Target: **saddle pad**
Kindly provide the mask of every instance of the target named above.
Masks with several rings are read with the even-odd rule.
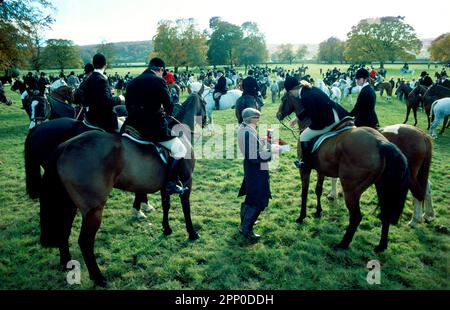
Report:
[[[150,145],[154,146],[158,153],[158,154],[163,162],[166,164],[168,164],[168,157],[167,153],[163,147],[156,144],[152,142],[148,141],[141,140],[137,139],[126,133],[123,133],[122,136],[131,140],[139,144],[144,145]]]
[[[319,137],[314,144],[313,148],[311,153],[314,153],[326,139],[333,137],[341,133],[350,129],[355,128],[354,126],[347,126],[335,131],[327,132]]]

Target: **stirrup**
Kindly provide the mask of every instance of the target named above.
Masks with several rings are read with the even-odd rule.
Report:
[[[181,186],[173,182],[169,182],[165,188],[166,193],[169,195],[175,194],[176,193],[180,195],[182,195],[187,191],[190,189],[187,187]]]
[[[304,169],[308,167],[308,165],[303,161],[301,161],[297,159],[297,160],[294,161],[294,164],[297,169]]]

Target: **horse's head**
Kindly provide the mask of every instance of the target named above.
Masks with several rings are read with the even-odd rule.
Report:
[[[66,102],[72,103],[74,100],[74,93],[73,88],[69,86],[63,85],[54,90],[51,91],[51,94],[55,97],[63,101],[68,101]]]
[[[25,89],[25,85],[24,82],[19,79],[15,79],[14,83],[12,83],[11,90],[14,91],[20,90],[21,94]]]
[[[5,93],[3,87],[0,87],[0,102],[3,103],[4,103],[9,106],[10,104],[11,106],[12,102],[9,98],[7,98]]]
[[[276,116],[279,121],[281,121],[287,116],[294,112],[296,104],[298,104],[298,98],[293,94],[294,90],[297,92],[300,86],[296,86],[293,90],[285,92],[281,99],[281,103],[277,112]]]
[[[188,97],[181,105],[180,109],[174,114],[175,118],[186,125],[188,125],[191,131],[195,130],[194,129],[194,117],[196,123],[200,125],[204,128],[207,123],[207,115],[205,106],[205,102],[201,95],[197,92],[193,92]]]

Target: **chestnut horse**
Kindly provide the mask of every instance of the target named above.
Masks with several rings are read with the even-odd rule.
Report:
[[[375,184],[381,209],[381,219],[382,225],[380,242],[375,248],[376,253],[387,249],[389,226],[397,223],[403,210],[408,188],[409,174],[406,158],[398,148],[377,131],[368,127],[354,127],[324,141],[317,151],[313,155],[311,161],[312,167],[317,171],[319,180],[318,184],[322,184],[325,176],[334,177],[339,177],[343,188],[346,206],[350,215],[349,224],[342,240],[334,249],[348,248],[362,218],[360,210],[360,198],[363,192],[373,184]],[[299,115],[303,108],[299,99],[293,96],[289,92],[284,95],[276,117],[281,121],[293,112]],[[301,211],[296,223],[302,223],[306,216],[306,206],[311,170],[300,169],[300,173],[302,185],[301,202]],[[316,192],[320,198],[323,188],[318,186]],[[297,149],[299,156],[301,152],[300,142],[298,142]],[[318,209],[321,203],[318,198]]]
[[[107,282],[97,264],[94,253],[95,236],[101,224],[103,210],[110,192],[115,188],[137,193],[153,193],[161,190],[163,210],[163,227],[165,235],[170,235],[172,231],[169,225],[168,214],[170,206],[170,196],[163,190],[168,174],[168,168],[150,146],[138,144],[123,136],[96,131],[88,131],[60,145],[48,165],[44,175],[40,197],[41,213],[41,245],[45,247],[58,247],[60,251],[60,262],[64,267],[71,259],[68,242],[72,224],[78,207],[82,215],[82,224],[79,239],[79,245],[91,279],[99,286],[106,286]],[[175,117],[183,123],[175,127],[186,135],[182,140],[188,150],[187,156],[184,160],[180,180],[190,189],[180,196],[189,239],[194,240],[199,237],[193,226],[190,214],[190,196],[192,185],[192,174],[195,162],[193,151],[188,139],[192,137],[196,118],[201,116],[201,125],[205,126],[206,118],[205,107],[199,94],[192,94],[182,105]]]
[[[430,136],[419,128],[409,125],[401,124],[397,124],[384,127],[379,130],[390,142],[394,144],[400,149],[407,159],[410,176],[409,188],[413,197],[413,216],[409,223],[410,227],[415,227],[418,223],[422,222],[422,206],[425,211],[424,218],[426,222],[430,222],[434,216],[434,212],[432,206],[432,199],[431,184],[429,181],[429,174],[432,157],[432,140]],[[331,188],[331,192],[328,198],[336,199],[336,183],[337,179],[332,179]]]

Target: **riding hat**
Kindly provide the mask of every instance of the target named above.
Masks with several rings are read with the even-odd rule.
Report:
[[[361,68],[356,71],[355,79],[356,77],[356,79],[365,78],[369,78],[369,73],[365,68]]]
[[[420,77],[423,77],[428,75],[429,74],[425,71],[422,71],[420,75]]]
[[[257,109],[251,108],[247,108],[242,111],[242,117],[244,122],[247,122],[249,119],[254,118],[259,118],[261,114]]]
[[[290,91],[291,90],[300,84],[297,78],[288,76],[285,81],[284,83],[284,87],[286,91]]]

